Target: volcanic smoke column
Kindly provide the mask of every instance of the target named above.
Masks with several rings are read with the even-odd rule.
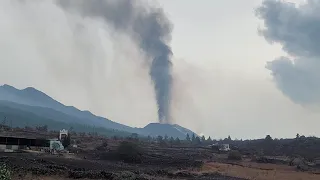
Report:
[[[149,73],[154,83],[156,93],[156,97],[158,105],[158,116],[160,123],[170,123],[169,111],[172,79],[171,74],[171,60],[172,52],[169,44],[171,40],[172,25],[161,8],[154,7],[139,0],[56,0],[57,4],[64,9],[72,13],[77,13],[84,17],[103,19],[106,23],[112,27],[118,32],[124,33],[130,36],[147,56],[150,61],[150,71]]]

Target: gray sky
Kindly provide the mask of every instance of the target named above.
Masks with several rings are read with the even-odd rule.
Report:
[[[255,16],[253,9],[261,5],[261,0],[174,0],[159,0],[158,4],[162,7],[174,26],[172,34],[173,67],[172,118],[176,123],[214,138],[223,138],[228,136],[240,138],[257,138],[270,134],[274,137],[294,137],[296,133],[319,136],[320,112],[318,106],[307,107],[296,101],[288,94],[279,85],[279,80],[270,74],[275,70],[266,68],[266,63],[283,56],[292,55],[289,51],[283,51],[279,40],[272,37],[275,44],[269,44],[264,37],[258,35],[258,27],[263,27],[263,22]],[[17,1],[5,0],[0,2],[0,84],[6,83],[21,88],[33,86],[65,104],[75,106],[81,109],[88,109],[94,113],[131,126],[143,126],[150,122],[155,122],[157,118],[157,108],[151,79],[148,75],[148,69],[143,60],[145,56],[127,35],[116,32],[102,21],[86,18],[65,12],[51,1],[28,1],[21,4]]]

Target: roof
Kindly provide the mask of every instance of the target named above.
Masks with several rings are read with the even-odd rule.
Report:
[[[6,136],[0,135],[0,137],[5,138],[13,138],[20,139],[24,139],[37,140],[35,139],[44,140],[48,140],[45,138],[40,138],[34,137],[20,136],[10,136],[12,135]]]
[[[9,132],[11,133],[5,132],[0,132],[0,137],[16,138],[31,139],[52,139],[52,137],[44,135],[35,134],[25,133],[21,133]]]

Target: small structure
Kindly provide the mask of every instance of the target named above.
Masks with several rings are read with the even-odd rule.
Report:
[[[229,144],[222,144],[221,146],[220,144],[219,151],[230,151],[231,150]]]
[[[64,146],[62,144],[60,140],[56,139],[51,139],[49,140],[50,144],[50,150],[60,151],[64,150]]]
[[[60,151],[64,150],[64,147],[61,142],[57,139],[44,139],[30,138],[22,137],[4,136],[0,136],[0,151],[9,152],[25,149],[35,148],[46,149],[51,150]]]
[[[25,149],[28,147],[45,147],[43,148],[49,147],[49,141],[45,139],[28,138],[22,137],[4,136],[0,136],[0,150],[3,151],[11,150],[15,151],[21,149]]]
[[[209,146],[209,147],[218,152],[222,152],[220,151],[225,152],[226,152],[231,150],[229,144],[216,144],[218,143],[210,145]]]
[[[59,140],[61,140],[66,137],[68,136],[68,130],[63,129],[61,130],[60,131],[59,136]]]

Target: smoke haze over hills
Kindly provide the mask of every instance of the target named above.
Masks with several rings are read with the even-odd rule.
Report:
[[[301,20],[301,9],[286,8],[281,2],[278,9],[273,9],[270,2],[264,9],[279,20],[279,26],[274,26],[271,21],[263,27],[264,20],[268,20],[270,16],[263,16],[259,20],[253,11],[262,5],[263,0],[248,0],[244,1],[230,0],[219,1],[203,0],[205,4],[192,0],[162,0],[155,4],[150,0],[143,0],[153,7],[161,7],[167,17],[174,26],[167,41],[172,47],[172,90],[170,118],[172,122],[191,129],[199,134],[223,139],[229,135],[233,138],[259,138],[270,134],[274,137],[293,137],[298,133],[306,135],[319,135],[320,115],[318,109],[312,111],[308,108],[300,107],[317,104],[316,61],[300,53],[294,57],[287,51],[282,51],[282,46],[288,44],[301,47],[300,39],[304,42],[303,47],[312,45],[310,38],[303,39],[313,30],[289,29],[292,34],[302,30],[298,39],[285,40],[281,28],[285,29],[293,25],[285,21],[286,17],[295,16],[297,20]],[[67,10],[52,0],[40,1],[2,0],[0,4],[0,84],[9,84],[21,89],[31,86],[46,93],[61,103],[74,106],[82,110],[89,110],[95,114],[132,127],[143,127],[149,123],[158,121],[158,109],[153,81],[150,77],[150,57],[142,50],[140,42],[132,37],[132,32],[124,32],[107,23],[103,18],[84,16],[78,11]],[[269,28],[265,34],[270,36],[269,40],[276,42],[272,45],[268,44],[265,38],[258,35],[257,30],[259,23],[262,28]],[[316,15],[310,10],[308,17],[307,22],[316,19]],[[283,56],[292,61],[273,61]],[[301,26],[302,21],[296,21],[296,25]],[[298,78],[301,86],[296,87]],[[266,62],[271,62],[266,70]],[[296,58],[297,63],[290,63]],[[307,7],[305,12],[313,8]],[[311,77],[305,82],[306,76]],[[299,0],[289,0],[295,3]]]
[[[172,77],[171,76],[171,58],[172,54],[170,45],[172,26],[161,8],[153,7],[146,2],[139,0],[119,0],[115,1],[111,0],[93,0],[89,1],[83,0],[58,0],[58,5],[71,12],[76,12],[85,18],[101,19],[114,29],[114,33],[126,33],[135,42],[145,55],[147,59],[147,63],[150,68],[149,73],[154,83],[156,97],[158,108],[158,120],[162,123],[170,123],[170,116],[169,112],[170,106]]]
[[[66,12],[53,1],[32,1],[28,2],[12,1],[1,1],[1,35],[2,48],[1,59],[7,61],[1,66],[3,82],[14,85],[18,84],[22,88],[29,86],[39,87],[40,91],[54,89],[50,94],[54,97],[62,93],[69,94],[60,101],[69,104],[81,104],[80,109],[95,109],[96,113],[106,115],[110,118],[122,122],[120,113],[127,112],[133,121],[143,126],[148,122],[157,121],[157,108],[151,80],[148,76],[149,72],[148,64],[144,63],[146,58],[129,36],[125,34],[117,33],[101,21],[86,18]],[[17,73],[10,73],[13,67]],[[135,107],[131,104],[139,104],[143,104]],[[137,113],[145,110],[144,114]],[[9,78],[12,82],[6,82]],[[139,99],[133,98],[138,95]]]

